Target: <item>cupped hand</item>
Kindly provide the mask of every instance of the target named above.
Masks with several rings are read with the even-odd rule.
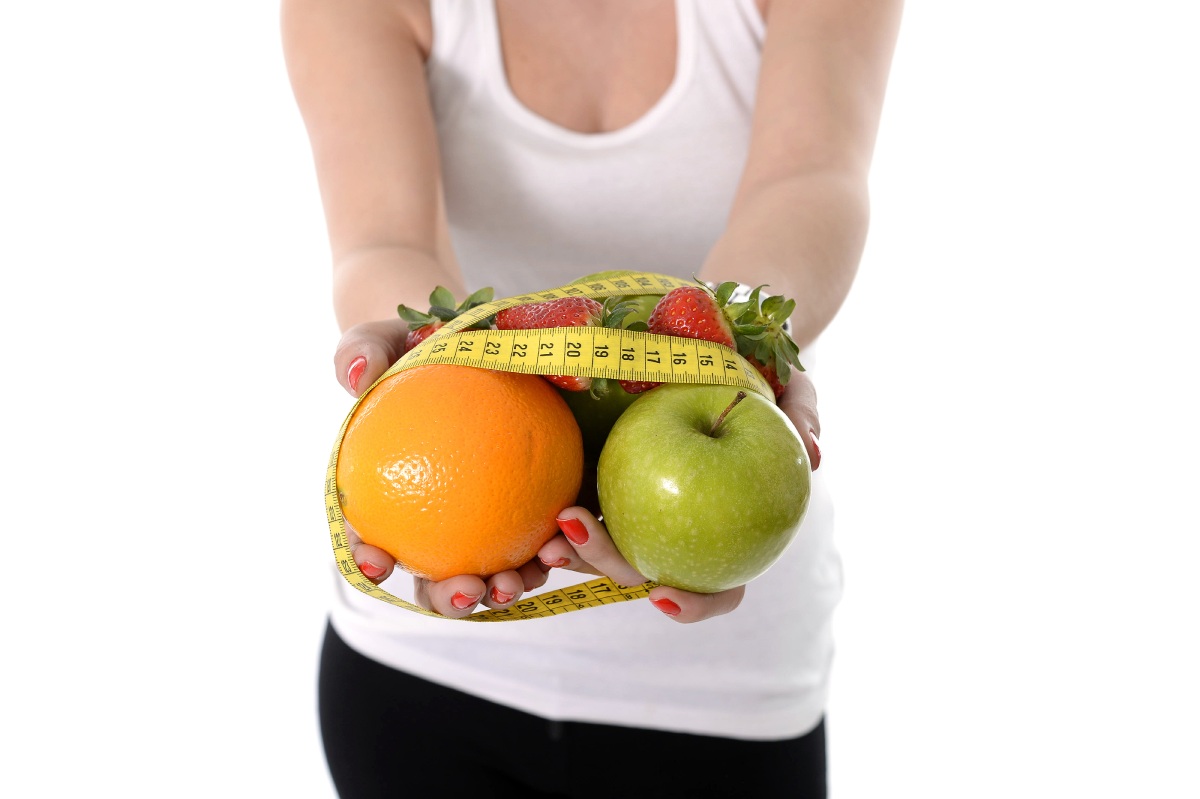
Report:
[[[414,577],[415,599],[420,606],[451,618],[462,618],[474,612],[479,605],[497,609],[511,607],[526,593],[544,585],[550,568],[561,568],[582,573],[607,576],[622,585],[639,585],[647,580],[621,556],[601,522],[586,507],[572,506],[558,515],[561,532],[540,548],[537,557],[515,570],[506,571],[487,577],[459,575],[438,582]],[[740,604],[746,589],[742,586],[712,594],[699,594],[667,586],[657,586],[648,594],[652,605],[678,623],[692,623],[731,612]],[[352,554],[362,573],[377,584],[391,576],[396,564],[383,550],[361,542],[356,533],[347,525]]]
[[[575,505],[559,513],[558,521],[562,534],[555,536],[538,551],[539,560],[547,566],[606,576],[623,585],[639,585],[647,580],[620,554],[603,524],[587,509]],[[712,594],[701,594],[661,585],[650,591],[649,600],[657,609],[677,622],[692,623],[728,613],[737,608],[745,594],[745,585]]]
[[[516,569],[502,572],[485,578],[473,575],[458,575],[438,582],[414,576],[414,595],[418,605],[447,617],[458,618],[469,615],[481,604],[491,608],[508,608],[518,601],[525,592],[541,587],[546,581],[549,568],[536,558]],[[396,560],[383,549],[363,542],[357,531],[346,521],[345,526],[349,546],[353,558],[362,574],[377,585],[391,577],[397,566]]]

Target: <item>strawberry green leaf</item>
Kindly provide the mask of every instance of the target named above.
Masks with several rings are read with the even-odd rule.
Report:
[[[494,289],[491,287],[484,287],[471,294],[459,307],[459,312],[464,312],[476,306],[492,301],[494,294]]]
[[[769,328],[765,325],[757,324],[747,324],[735,323],[732,327],[737,335],[743,336],[748,338],[757,339],[763,337]]]
[[[455,299],[450,291],[439,284],[430,295],[430,303],[432,308],[454,308],[456,305]]]
[[[426,325],[436,321],[434,317],[427,313],[401,304],[397,308],[397,313],[409,326],[412,329]]]
[[[783,359],[777,358],[774,365],[776,372],[776,376],[780,384],[786,386],[791,378],[791,368],[787,360]]]
[[[451,321],[458,316],[459,312],[453,308],[440,306],[431,306],[429,313],[433,316],[445,322]]]
[[[632,304],[619,304],[602,312],[601,326],[614,329],[619,328],[622,320],[636,309]]]
[[[774,343],[775,365],[783,383],[782,377],[784,370],[794,368],[799,371],[805,371],[798,358],[799,349],[788,336],[779,336]]]
[[[588,391],[592,399],[596,400],[600,400],[604,398],[610,390],[610,384],[608,378],[598,377],[592,378],[591,385]]]
[[[758,318],[757,308],[752,307],[752,303],[747,301],[730,304],[725,307],[726,316],[734,323],[745,321],[750,322]]]
[[[730,298],[739,285],[738,282],[728,281],[722,283],[717,287],[715,295],[718,307],[723,307],[727,304]]]

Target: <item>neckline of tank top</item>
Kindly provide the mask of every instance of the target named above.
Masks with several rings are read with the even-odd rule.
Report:
[[[690,0],[675,0],[676,55],[674,75],[668,87],[653,105],[637,119],[622,127],[609,131],[589,133],[569,129],[538,114],[523,103],[511,89],[504,63],[495,0],[484,0],[479,4],[485,11],[479,16],[480,32],[484,44],[487,80],[493,96],[510,119],[542,137],[567,145],[582,148],[603,148],[627,143],[643,136],[657,125],[685,92],[692,79],[696,55],[695,11]]]

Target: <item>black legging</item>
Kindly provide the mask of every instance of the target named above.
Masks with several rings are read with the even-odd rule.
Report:
[[[329,769],[340,796],[346,799],[412,796],[475,796],[481,799],[572,797],[591,799],[606,792],[616,795],[702,797],[826,797],[826,764],[824,721],[805,736],[783,741],[749,741],[585,723],[549,721],[396,671],[355,652],[329,627],[326,632],[320,667],[319,702],[321,730]]]

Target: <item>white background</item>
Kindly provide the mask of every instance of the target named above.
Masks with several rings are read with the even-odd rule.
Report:
[[[930,0],[908,4],[873,175],[874,225],[856,289],[826,337],[815,374],[822,397],[825,463],[836,492],[847,579],[829,724],[833,797],[1200,797],[1197,545],[1197,243],[1197,59],[1186,3],[1022,1],[1002,5]],[[0,795],[17,796],[121,795],[330,797],[315,724],[315,664],[328,584],[328,547],[320,493],[329,446],[348,405],[329,368],[336,333],[328,301],[328,254],[306,140],[282,68],[274,3],[229,0],[198,5],[145,2],[6,4],[0,14],[0,261],[2,272],[4,560]]]

